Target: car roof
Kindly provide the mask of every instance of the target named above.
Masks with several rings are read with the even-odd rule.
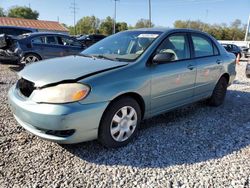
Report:
[[[162,27],[160,28],[143,28],[128,30],[126,31],[146,31],[144,32],[148,31],[151,32],[149,31],[154,32],[160,32],[164,33],[169,32],[190,32],[195,33],[206,34],[208,34],[201,31],[195,29],[185,28],[166,28]]]
[[[22,29],[32,31],[37,31],[37,29],[33,28],[22,27],[16,26],[0,26],[0,28],[9,28],[18,29]]]
[[[69,35],[61,33],[51,32],[38,32],[34,33],[28,33],[24,35],[28,35],[28,37],[38,36],[49,35],[57,35],[71,37]]]

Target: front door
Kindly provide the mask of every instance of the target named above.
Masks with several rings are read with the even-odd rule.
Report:
[[[156,51],[156,53],[173,53],[175,58],[174,57],[172,61],[159,64],[157,64],[151,67],[152,71],[151,92],[151,111],[152,115],[157,114],[191,101],[194,94],[194,89],[196,74],[196,66],[195,61],[190,59],[191,58],[189,41],[187,35],[184,33],[177,33],[171,35],[165,39]]]

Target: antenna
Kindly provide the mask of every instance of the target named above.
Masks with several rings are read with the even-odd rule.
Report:
[[[120,1],[118,0],[114,0],[115,5],[114,8],[114,21],[113,30],[113,34],[117,33],[116,32],[116,7],[117,1]]]
[[[71,14],[72,12],[74,16],[74,33],[76,36],[76,15],[78,8],[77,9],[77,5],[75,1],[75,0],[72,2],[74,3],[71,3],[70,9],[72,9],[72,10]]]

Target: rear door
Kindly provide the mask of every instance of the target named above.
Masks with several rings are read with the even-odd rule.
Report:
[[[46,57],[47,58],[51,58],[64,56],[65,55],[65,51],[62,47],[58,42],[57,35],[47,35],[49,36],[45,36],[45,43],[43,52]]]
[[[221,73],[222,65],[222,60],[220,57],[219,52],[216,46],[211,39],[204,35],[195,33],[191,34],[192,47],[193,55],[196,62],[197,68],[197,76],[196,81],[195,88],[194,92],[195,96],[202,97],[207,95],[212,92],[215,86],[215,85],[218,80]]]
[[[59,36],[57,37],[58,41],[59,45],[60,45],[64,52],[64,56],[73,55],[75,55],[79,53],[83,50],[83,48],[82,44],[73,38],[65,36]]]
[[[195,61],[191,59],[190,48],[188,37],[186,33],[178,33],[168,36],[156,50],[156,54],[159,53],[169,52],[174,53],[176,57],[175,60],[161,64],[158,64],[151,67],[152,78],[151,87],[151,111],[152,115],[154,115],[175,107],[191,101],[194,94],[194,89],[196,73],[196,68]]]

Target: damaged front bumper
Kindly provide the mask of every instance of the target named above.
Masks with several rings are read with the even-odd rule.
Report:
[[[3,34],[1,34],[0,37],[0,61],[7,61],[20,62],[21,59],[23,55],[23,53],[20,47],[17,39],[11,36]]]

